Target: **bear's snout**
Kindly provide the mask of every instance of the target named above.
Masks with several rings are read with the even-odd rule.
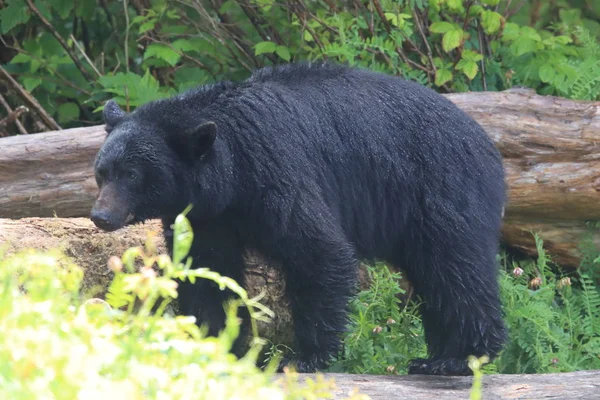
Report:
[[[113,183],[110,183],[101,189],[100,193],[90,214],[90,218],[97,227],[105,231],[114,231],[124,226],[133,219],[126,202]]]
[[[119,228],[119,226],[111,222],[110,215],[107,210],[92,210],[90,218],[95,225],[99,228],[106,231],[113,231]]]

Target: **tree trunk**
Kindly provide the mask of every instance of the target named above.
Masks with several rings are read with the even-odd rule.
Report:
[[[600,219],[600,102],[573,101],[549,96],[539,96],[528,90],[515,89],[503,92],[485,92],[454,94],[446,96],[479,122],[490,135],[503,155],[506,169],[509,200],[507,205],[503,239],[508,245],[533,255],[537,253],[530,230],[544,229],[538,233],[559,263],[566,266],[577,266],[581,255],[576,246],[588,231],[585,221]],[[93,175],[93,160],[104,138],[103,125],[0,139],[0,218],[41,217],[86,217],[91,209],[97,190]],[[600,235],[592,231],[594,243],[600,244]]]
[[[348,398],[354,388],[358,389],[359,393],[367,395],[373,400],[401,399],[406,400],[440,400],[469,399],[473,377],[452,377],[413,375],[395,376],[358,375],[334,373],[324,375],[326,380],[334,380],[336,389],[331,391],[335,399],[341,399]],[[598,398],[600,391],[600,371],[577,371],[579,372],[527,375],[484,375],[482,381],[482,398],[486,400],[531,399],[554,399],[585,400]],[[308,379],[316,380],[315,374],[301,374],[299,381],[304,382]]]

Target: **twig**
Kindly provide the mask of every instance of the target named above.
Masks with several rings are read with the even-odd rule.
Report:
[[[435,65],[433,61],[433,57],[432,53],[431,48],[424,32],[421,22],[417,13],[416,8],[413,11],[413,17],[415,24],[416,24],[423,41],[426,47],[427,51],[428,60],[429,60],[431,67],[433,71],[433,80],[435,80],[436,69]]]
[[[239,6],[241,7],[251,20],[254,25],[254,20],[260,25],[267,26],[268,32],[270,39],[279,45],[285,45],[278,31],[270,24],[255,10],[253,5],[247,0],[238,1]]]
[[[47,69],[54,75],[60,78],[60,82],[68,86],[89,96],[92,96],[91,92],[88,91],[76,85],[71,81],[67,79],[61,74],[56,70],[49,65],[43,60],[34,55],[19,47],[12,46],[7,44],[5,40],[0,36],[0,42],[8,49],[14,50],[31,58],[35,60],[40,63],[43,67]]]
[[[18,122],[18,117],[22,114],[29,111],[28,107],[23,106],[19,106],[14,110],[9,113],[4,119],[0,120],[0,129],[6,127],[14,122]],[[0,130],[0,135],[2,135],[2,133]]]
[[[17,81],[13,79],[11,75],[0,65],[0,74],[12,87],[23,99],[28,105],[31,109],[35,110],[42,120],[47,127],[53,130],[60,130],[62,129],[58,124],[43,108],[31,94],[24,89]]]
[[[482,57],[483,57],[481,61],[480,60],[481,66],[482,85],[484,91],[487,91],[487,82],[486,78],[485,61],[485,50],[484,45],[485,47],[484,40],[484,34],[480,23],[477,23],[477,26],[479,42]]]
[[[56,38],[59,43],[65,50],[82,74],[90,83],[94,81],[92,77],[84,67],[83,65],[77,57],[57,31],[52,25],[40,12],[34,5],[32,0],[25,0],[30,10],[39,18],[42,23],[52,34]]]
[[[28,134],[27,130],[24,127],[18,118],[22,112],[21,112],[15,117],[14,122],[18,129],[21,134]],[[0,93],[0,103],[6,110],[9,115],[13,113],[14,112],[8,103],[2,95]],[[30,111],[25,107],[21,106],[16,109],[18,110],[22,107],[24,108],[26,112]]]
[[[71,39],[74,43],[77,48],[81,53],[89,64],[99,77],[103,76],[102,75],[98,70],[91,60],[89,58],[84,50],[85,49],[82,49],[77,40],[73,35],[74,34],[70,34]]]
[[[273,41],[278,44],[282,44],[279,36],[276,32],[272,32],[271,36],[262,29],[261,25],[266,25],[265,21],[261,16],[256,14],[249,3],[240,1],[238,3],[258,33],[264,41]],[[278,58],[274,54],[270,53],[263,53],[272,63],[277,63]]]
[[[507,6],[506,11],[504,17],[506,19],[508,19],[515,14],[526,4],[528,0],[522,0],[513,10],[509,10],[510,2]]]
[[[123,5],[126,23],[125,33],[124,46],[125,60],[126,72],[129,73],[129,62],[128,49],[129,31],[130,25],[129,27],[129,22],[128,7],[127,0],[123,0]]]
[[[210,69],[210,68],[200,61],[195,58],[190,56],[179,50],[175,48],[170,44],[154,38],[147,35],[145,35],[138,40],[146,39],[158,44],[160,44],[168,47],[182,57],[192,62],[202,69],[206,71],[211,74],[214,79],[217,79],[213,72]]]
[[[400,46],[396,46],[396,51],[400,57],[405,63],[410,65],[425,72],[429,75],[431,73],[429,69],[409,59]],[[392,30],[388,20],[386,18],[379,0],[371,0],[374,6],[387,31],[389,36],[391,37]],[[419,55],[424,56],[416,44],[412,42],[409,38],[404,35],[404,37]]]
[[[180,0],[175,0],[183,4],[193,7],[198,13],[210,26],[213,30],[201,29],[195,21],[189,19],[192,25],[196,26],[199,32],[206,32],[223,45],[236,61],[249,71],[252,71],[252,67],[245,62],[228,44],[223,38],[220,32],[222,26],[224,31],[231,37],[231,41],[238,51],[256,66],[263,64],[255,57],[250,47],[242,40],[243,32],[230,23],[226,15],[219,12],[219,6],[213,1],[210,2],[213,9],[218,18],[220,23],[218,25],[205,8],[201,1],[196,0],[190,3]]]

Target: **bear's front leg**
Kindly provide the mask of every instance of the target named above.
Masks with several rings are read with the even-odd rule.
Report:
[[[354,249],[345,239],[339,230],[334,227],[325,227],[316,225],[288,227],[287,236],[277,242],[283,259],[283,273],[285,277],[286,291],[289,300],[294,323],[296,347],[294,356],[283,360],[279,367],[279,372],[287,365],[291,365],[299,372],[312,372],[326,368],[331,358],[337,354],[340,346],[340,334],[346,330],[348,302],[356,289],[358,265]]]
[[[189,218],[195,236],[188,256],[193,259],[193,268],[208,268],[222,275],[233,279],[243,287],[244,283],[244,270],[243,249],[236,231],[225,222],[216,220],[199,222]],[[198,326],[207,325],[209,336],[217,336],[225,326],[225,319],[224,302],[237,295],[229,290],[220,290],[215,282],[205,279],[198,279],[193,283],[187,280],[179,282],[178,291],[180,314],[194,316]],[[169,253],[172,255],[173,240],[172,221],[163,220],[163,228]],[[243,322],[240,334],[234,346],[233,351],[239,358],[242,354],[242,345],[246,330],[246,324]],[[246,323],[246,316],[245,309],[239,309],[240,316]]]

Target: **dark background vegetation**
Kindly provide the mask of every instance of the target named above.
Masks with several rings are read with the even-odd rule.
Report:
[[[105,100],[114,97],[124,107],[132,109],[142,103],[176,93],[197,85],[224,79],[243,79],[256,67],[298,60],[332,60],[403,76],[445,92],[501,90],[517,85],[532,87],[540,93],[580,99],[596,99],[600,94],[600,47],[597,40],[600,34],[600,3],[593,0],[357,0],[351,1],[251,0],[0,0],[0,64],[24,90],[20,90],[3,73],[0,77],[2,100],[0,119],[22,104],[32,110],[21,117],[22,129],[31,132],[101,123],[98,110]],[[21,128],[13,123],[2,127],[3,135],[17,134]],[[27,94],[33,96],[47,115],[28,99]]]

